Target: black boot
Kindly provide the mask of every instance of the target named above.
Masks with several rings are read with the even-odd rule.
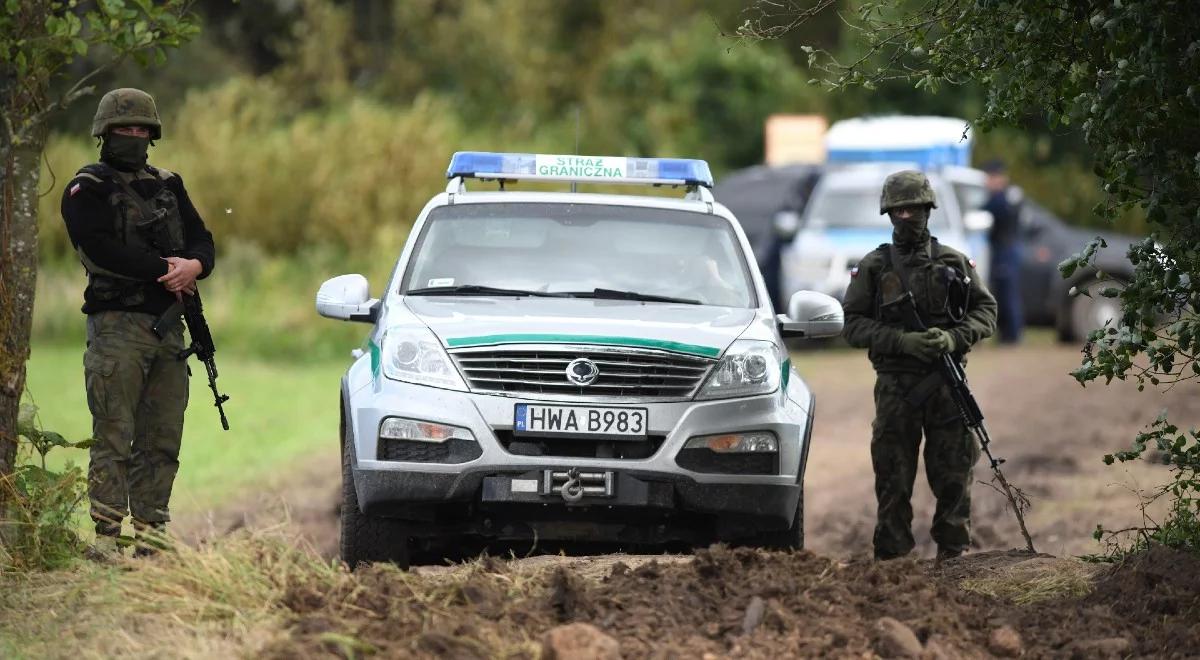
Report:
[[[940,562],[960,557],[963,553],[964,549],[959,547],[939,546],[936,557],[936,561]]]

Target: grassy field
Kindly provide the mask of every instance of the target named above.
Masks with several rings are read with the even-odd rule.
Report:
[[[222,431],[202,367],[192,360],[191,394],[172,508],[179,513],[217,506],[251,485],[286,477],[292,463],[316,452],[325,452],[336,461],[338,381],[350,358],[294,364],[249,359],[218,352],[219,389],[232,397],[225,407],[232,430]],[[43,345],[34,345],[28,369],[28,393],[39,408],[40,421],[45,429],[57,431],[72,441],[90,437],[91,425],[83,385],[82,346]],[[86,450],[58,451],[51,454],[53,464],[60,465],[69,460],[86,466]]]

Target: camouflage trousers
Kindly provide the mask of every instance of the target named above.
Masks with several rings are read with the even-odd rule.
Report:
[[[87,320],[88,345],[83,358],[88,405],[93,419],[93,435],[88,474],[88,489],[92,517],[99,529],[116,525],[131,512],[136,523],[159,524],[169,521],[169,500],[178,465],[185,410],[189,394],[187,363],[177,357],[183,346],[183,329],[180,323],[162,340],[151,329],[156,318],[148,314],[116,311],[92,313]]]
[[[915,545],[911,527],[913,514],[911,500],[918,464],[918,453],[923,433],[925,439],[924,454],[925,470],[931,490],[937,500],[930,534],[941,550],[964,551],[969,544],[970,492],[973,468],[981,452],[959,415],[948,387],[938,387],[921,405],[913,406],[904,397],[924,378],[926,374],[878,373],[874,394],[876,410],[871,447],[877,503],[877,521],[873,538],[875,556],[881,560],[907,555]]]

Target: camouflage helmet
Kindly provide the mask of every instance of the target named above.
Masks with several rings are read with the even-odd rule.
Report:
[[[915,170],[904,170],[889,175],[883,185],[880,206],[880,215],[885,214],[891,209],[904,206],[927,205],[937,208],[935,194],[928,179],[922,172]]]
[[[99,102],[93,123],[92,136],[99,137],[105,135],[112,127],[131,126],[145,126],[151,130],[151,139],[159,139],[161,135],[161,124],[154,100],[147,92],[133,88],[120,88],[107,92]]]

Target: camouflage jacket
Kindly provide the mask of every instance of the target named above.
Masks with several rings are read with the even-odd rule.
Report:
[[[897,246],[897,252],[908,275],[908,289],[912,292],[921,316],[927,325],[946,329],[955,339],[956,355],[960,361],[973,344],[992,335],[996,328],[997,304],[978,274],[972,261],[960,252],[932,240],[915,246]],[[845,322],[843,335],[851,346],[868,349],[871,362],[877,372],[927,372],[933,365],[899,352],[899,338],[907,330],[898,309],[883,309],[879,284],[881,276],[894,268],[891,264],[890,244],[885,243],[864,257],[854,270],[844,301]],[[964,315],[957,322],[950,313],[950,281],[955,275],[966,282],[967,297]],[[947,266],[957,272],[952,274],[946,271]]]

